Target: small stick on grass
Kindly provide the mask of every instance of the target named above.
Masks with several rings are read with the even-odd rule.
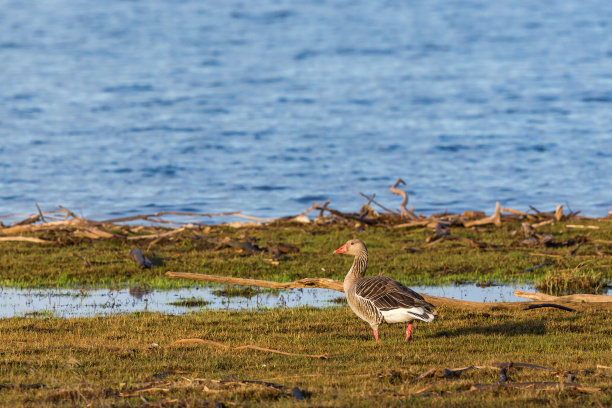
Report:
[[[555,308],[567,311],[580,313],[580,311],[565,306],[549,303],[545,303],[543,304],[539,304],[529,305],[523,310],[530,310],[539,308],[548,307]]]
[[[526,269],[521,273],[527,273],[540,268],[553,264],[553,262],[551,261],[547,261],[545,262],[540,264]]]
[[[584,243],[581,243],[577,245],[574,249],[570,251],[569,255],[570,257],[574,255],[580,248],[583,244]]]
[[[321,359],[328,359],[328,354],[326,353],[318,355],[303,354],[286,352],[283,351],[265,348],[253,345],[235,346],[230,346],[219,342],[203,339],[183,339],[177,340],[169,345],[174,346],[180,344],[188,344],[192,343],[201,344],[206,344],[228,349],[237,350],[251,349],[261,351],[291,356],[307,357]]]

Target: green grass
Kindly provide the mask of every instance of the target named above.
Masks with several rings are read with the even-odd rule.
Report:
[[[541,406],[612,406],[612,369],[612,333],[612,308],[607,304],[574,306],[584,313],[573,313],[552,309],[521,310],[519,306],[496,306],[485,312],[440,308],[437,318],[431,324],[417,324],[413,344],[403,342],[405,327],[384,325],[380,329],[381,342],[375,343],[369,328],[342,301],[338,307],[323,309],[305,308],[237,312],[202,310],[179,316],[145,313],[92,318],[60,319],[45,313],[0,320],[0,406],[123,406],[189,407],[214,406],[285,407],[456,406],[460,407]],[[483,282],[535,282],[554,276],[589,274],[592,288],[612,280],[612,222],[604,219],[581,221],[600,227],[595,230],[568,229],[563,222],[539,228],[538,233],[554,235],[551,248],[522,246],[519,222],[504,222],[502,227],[452,228],[451,232],[489,245],[481,250],[451,239],[421,251],[432,231],[424,228],[406,230],[387,227],[368,227],[357,233],[351,223],[329,227],[282,225],[240,229],[216,226],[185,232],[157,242],[77,239],[68,231],[49,231],[29,235],[57,242],[51,245],[0,241],[0,285],[32,287],[138,287],[144,290],[194,286],[193,281],[167,279],[165,271],[180,271],[282,281],[311,277],[343,278],[350,265],[350,258],[331,254],[349,238],[360,238],[369,246],[369,274],[383,273],[407,284],[443,284],[458,281]],[[573,373],[582,386],[599,389],[592,394],[571,390],[544,391],[521,389],[469,392],[471,385],[497,383],[500,370],[478,369],[451,378],[417,377],[432,368],[443,369],[512,361],[535,364]],[[298,253],[283,254],[277,265],[267,251],[250,254],[215,245],[226,236],[238,241],[251,237],[260,248],[286,243],[300,248]],[[200,338],[235,346],[248,344],[300,354],[329,354],[329,360],[283,355],[249,349],[237,350],[201,344],[170,345],[177,339]],[[508,369],[509,383],[567,381],[544,370]],[[138,246],[156,265],[151,269],[140,269],[129,257],[129,250]],[[215,380],[229,379],[267,381],[285,386],[283,391],[255,384],[231,382],[222,387]],[[139,396],[124,396],[149,385],[159,389]],[[307,398],[297,402],[290,392],[297,386]]]
[[[6,286],[49,287],[99,286],[106,287],[143,285],[165,289],[193,285],[190,281],[167,279],[165,271],[180,271],[269,280],[286,281],[309,277],[326,277],[342,280],[350,265],[350,259],[331,253],[349,238],[361,238],[368,246],[370,255],[369,274],[383,273],[410,285],[419,284],[435,285],[452,283],[457,281],[534,283],[555,270],[575,268],[585,262],[605,282],[612,280],[612,244],[589,241],[585,239],[609,240],[612,235],[612,223],[607,219],[588,221],[601,228],[597,230],[578,230],[565,228],[564,222],[539,228],[538,233],[553,235],[553,247],[535,247],[521,246],[520,223],[505,221],[500,229],[492,225],[475,228],[452,227],[452,233],[488,244],[487,248],[474,248],[459,241],[448,240],[421,251],[413,252],[410,248],[422,248],[431,232],[428,228],[398,229],[383,226],[366,228],[358,232],[349,224],[321,227],[313,225],[298,226],[292,225],[266,226],[258,228],[231,229],[225,226],[216,226],[194,231],[186,231],[152,245],[150,241],[103,240],[99,241],[72,237],[68,231],[44,231],[30,235],[58,242],[50,245],[15,242],[0,242],[0,285]],[[266,251],[251,254],[237,251],[231,248],[217,249],[216,243],[225,237],[240,240],[250,237],[262,248],[285,243],[296,246],[301,251],[282,255],[278,266],[273,263],[271,254]],[[138,246],[156,265],[150,269],[140,269],[129,257],[129,250]],[[549,265],[524,273],[527,269],[551,260]],[[581,247],[572,255],[572,250],[582,241]]]
[[[612,402],[612,370],[596,366],[610,366],[612,359],[612,311],[588,309],[579,314],[543,309],[530,311],[498,310],[487,313],[442,309],[434,322],[417,324],[412,344],[403,342],[404,326],[382,325],[380,343],[374,343],[370,329],[345,306],[320,310],[311,308],[279,309],[256,312],[205,311],[179,316],[142,313],[109,317],[69,319],[47,318],[13,318],[0,320],[0,406],[143,406],[142,398],[120,396],[148,386],[167,389],[141,394],[153,406],[201,407],[222,403],[227,406],[273,407],[302,406],[306,407],[433,406],[497,407],[502,406],[609,406]],[[500,379],[500,370],[471,370],[456,378],[416,377],[432,368],[444,369],[511,361],[535,364],[573,373],[580,385],[601,390],[593,394],[567,391],[510,390],[467,392],[473,384],[495,384]],[[281,393],[256,385],[214,389],[195,379],[220,380],[229,378],[272,382],[289,388],[298,387],[309,398],[297,403],[290,393]],[[171,345],[174,340],[200,338],[237,346],[249,344],[299,354],[328,354],[329,360],[275,354],[254,350],[234,350],[202,344]],[[543,381],[548,382],[566,381],[565,377],[541,370],[508,369],[509,382]]]

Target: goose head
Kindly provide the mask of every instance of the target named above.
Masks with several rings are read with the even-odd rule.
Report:
[[[365,244],[361,240],[353,239],[348,241],[338,249],[334,251],[334,253],[341,254],[346,254],[355,256],[366,251]]]

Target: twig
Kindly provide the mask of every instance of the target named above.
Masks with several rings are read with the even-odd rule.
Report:
[[[12,227],[29,225],[34,223],[40,219],[40,215],[38,214],[35,214],[31,215],[27,218],[23,220],[18,222],[11,226]]]
[[[320,211],[319,217],[323,217],[324,212],[327,208],[327,207],[331,201],[329,198],[328,200],[326,200],[320,208],[319,207]]]
[[[343,213],[337,210],[329,208],[326,208],[326,207],[328,203],[328,202],[324,203],[323,207],[316,208],[321,210],[321,212],[326,211],[341,218],[363,222],[371,225],[375,222],[366,218],[361,218],[352,214]]]
[[[186,227],[180,227],[182,228],[175,229],[168,232],[149,235],[147,235],[131,236],[126,239],[130,240],[150,239],[154,239],[166,237],[179,233],[187,229]]]
[[[390,213],[393,213],[393,211],[391,210],[374,200],[375,196],[375,194],[372,194],[372,197],[368,197],[368,196],[361,192],[360,191],[360,195],[368,200],[368,205],[370,205],[370,203],[373,203],[380,207],[382,209]]]
[[[190,344],[194,343],[199,344],[206,344],[228,349],[237,350],[251,349],[261,351],[291,356],[308,357],[313,358],[324,359],[328,359],[328,354],[326,353],[318,355],[303,354],[286,352],[283,351],[265,348],[253,345],[235,346],[230,346],[219,342],[203,339],[191,338],[193,339],[183,339],[177,340],[170,344],[170,346],[175,346],[181,344]]]
[[[551,261],[547,261],[545,262],[540,264],[526,269],[521,273],[527,273],[532,271],[536,269],[543,268],[541,267],[547,266],[553,264],[553,262]]]
[[[535,212],[536,214],[540,214],[541,213],[538,209],[531,205],[529,205],[529,208]]]
[[[612,366],[606,366],[598,364],[597,364],[596,368],[601,369],[611,369],[612,371]]]
[[[549,303],[545,303],[543,304],[539,304],[529,305],[523,310],[530,310],[539,308],[548,307],[556,308],[567,311],[580,313],[582,311],[578,311],[574,309],[565,306]]]
[[[83,219],[84,221],[84,218],[80,217],[75,214],[70,210],[60,205],[59,208],[66,213],[66,217],[64,218],[68,218],[69,216],[75,219]]]
[[[539,228],[543,226],[553,224],[555,221],[552,219],[548,219],[550,220],[547,220],[534,224],[531,225],[532,228]]]
[[[128,392],[118,394],[122,397],[129,397],[140,396],[145,393],[156,392],[169,392],[170,390],[169,388],[155,387],[148,387]],[[167,383],[168,386],[171,383]]]
[[[577,245],[574,249],[570,251],[569,255],[570,257],[574,255],[580,248],[583,244],[584,243],[581,243]]]
[[[322,205],[320,204],[322,203],[315,203],[312,205],[306,210],[298,215],[299,216],[293,217],[296,218],[304,216],[316,208]]]
[[[46,220],[37,202],[35,202],[35,205],[39,213],[40,217],[43,222],[46,222]]]
[[[464,242],[473,247],[478,248],[483,248],[487,247],[487,244],[480,242],[475,241],[466,237],[461,236],[457,235],[443,235],[438,239],[427,244],[422,249],[426,249],[443,241],[448,240],[458,240]]]
[[[600,229],[600,227],[595,225],[580,225],[570,224],[566,224],[565,226],[566,228],[575,229]]]
[[[563,256],[564,255],[548,253],[533,252],[528,255],[535,256],[545,257],[558,258],[562,258]]]

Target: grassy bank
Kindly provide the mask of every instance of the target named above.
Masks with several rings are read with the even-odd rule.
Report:
[[[374,343],[369,327],[354,316],[347,306],[322,310],[304,308],[249,312],[206,311],[182,316],[143,314],[81,319],[17,318],[0,320],[0,378],[0,406],[179,406],[183,407],[220,406],[458,406],[483,407],[516,406],[609,406],[612,402],[612,314],[610,310],[585,309],[581,314],[548,309],[526,311],[500,310],[484,314],[443,308],[434,322],[417,324],[413,343],[403,342],[404,328],[398,325],[381,327],[381,342]],[[172,345],[177,339],[207,339],[233,346],[251,345],[300,354],[328,354],[328,359],[284,355],[250,349],[235,350],[217,346],[195,343]],[[494,388],[502,376],[498,367],[475,369],[453,375],[443,370],[471,366],[491,366],[502,362],[529,363],[553,369],[508,368],[506,386]],[[548,388],[567,382],[564,391],[514,387],[526,383],[545,384]],[[570,376],[574,374],[578,389],[569,383]],[[269,385],[244,381],[265,381]]]
[[[574,220],[557,222],[539,227],[534,235],[526,237],[519,220],[504,220],[501,227],[489,225],[466,228],[462,226],[451,226],[451,233],[455,239],[445,239],[435,243],[438,238],[428,227],[406,228],[361,225],[357,229],[352,221],[325,225],[285,223],[235,229],[225,226],[196,227],[156,239],[132,238],[168,232],[165,228],[115,227],[114,236],[106,239],[94,239],[76,235],[69,229],[52,229],[21,233],[20,236],[34,237],[51,242],[45,244],[25,242],[0,242],[0,283],[5,286],[116,286],[147,285],[156,289],[193,285],[190,281],[170,280],[163,275],[168,270],[282,281],[311,277],[343,278],[351,260],[331,253],[349,238],[360,238],[367,244],[370,252],[369,274],[383,273],[408,284],[442,284],[465,281],[476,282],[538,282],[546,277],[552,288],[565,288],[563,280],[579,274],[582,281],[601,286],[612,279],[612,221],[607,218],[597,220]],[[128,255],[131,248],[138,248],[153,261],[154,268],[141,270]],[[590,228],[567,227],[576,223]]]

